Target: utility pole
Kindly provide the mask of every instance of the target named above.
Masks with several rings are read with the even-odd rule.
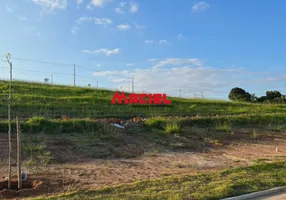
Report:
[[[53,84],[53,74],[51,74],[51,84]]]
[[[203,99],[204,98],[203,91],[201,91],[201,98]]]
[[[181,92],[182,90],[180,88],[179,92],[179,96],[181,99]]]
[[[98,81],[96,81],[97,83],[97,90],[98,88]]]
[[[76,71],[75,73],[76,69],[76,65],[74,63],[74,85],[75,87],[76,77]]]
[[[132,77],[132,93],[134,93],[134,77]]]

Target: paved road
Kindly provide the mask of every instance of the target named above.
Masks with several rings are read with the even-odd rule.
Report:
[[[252,199],[253,200],[286,200],[286,192],[279,192],[281,193],[276,193],[274,194],[261,197]]]

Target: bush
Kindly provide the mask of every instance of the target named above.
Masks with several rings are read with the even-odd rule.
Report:
[[[179,123],[175,121],[170,121],[166,122],[166,123],[164,127],[165,133],[170,134],[181,133],[182,131],[182,130]]]
[[[231,133],[231,128],[232,128],[230,123],[225,121],[219,121],[221,122],[216,122],[214,125],[215,130],[218,131],[222,131],[226,133]]]

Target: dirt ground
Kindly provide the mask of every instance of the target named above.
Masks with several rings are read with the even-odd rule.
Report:
[[[103,187],[142,180],[152,179],[171,175],[188,174],[192,174],[200,172],[213,171],[226,168],[250,165],[258,159],[270,160],[286,158],[286,136],[276,133],[274,137],[266,137],[256,141],[249,142],[242,139],[237,139],[233,141],[223,141],[223,145],[210,148],[205,152],[186,150],[174,151],[166,149],[162,152],[151,151],[146,151],[141,155],[134,158],[96,159],[82,159],[77,162],[66,162],[62,164],[52,164],[35,172],[30,172],[29,177],[30,179],[42,181],[46,188],[42,195],[48,195],[81,189],[98,189]],[[0,153],[2,161],[6,154],[3,149],[7,147],[5,143],[5,134],[1,134],[0,144],[2,153]],[[7,173],[7,166],[2,163],[0,166],[0,181],[4,178]],[[73,152],[69,150],[68,152],[65,152],[66,156],[74,160]],[[238,130],[242,135],[244,130]]]

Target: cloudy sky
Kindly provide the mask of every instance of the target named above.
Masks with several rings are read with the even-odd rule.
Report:
[[[159,92],[174,96],[178,96],[180,92],[183,97],[197,97],[202,95],[207,98],[227,99],[227,95],[232,87],[242,87],[251,93],[255,93],[259,96],[264,95],[266,90],[279,90],[286,94],[286,30],[284,26],[286,18],[285,8],[286,4],[285,0],[267,1],[234,1],[224,0],[220,1],[210,0],[205,1],[187,0],[176,1],[172,0],[121,0],[0,0],[0,20],[1,24],[0,39],[0,55],[10,52],[12,56],[14,78],[26,80],[41,81],[53,75],[53,83],[73,85],[73,65],[76,64],[76,84],[84,86],[90,84],[95,88],[98,80],[99,87],[119,89],[130,92],[133,78],[136,92]],[[6,62],[0,62],[0,78],[8,79],[8,70]]]

